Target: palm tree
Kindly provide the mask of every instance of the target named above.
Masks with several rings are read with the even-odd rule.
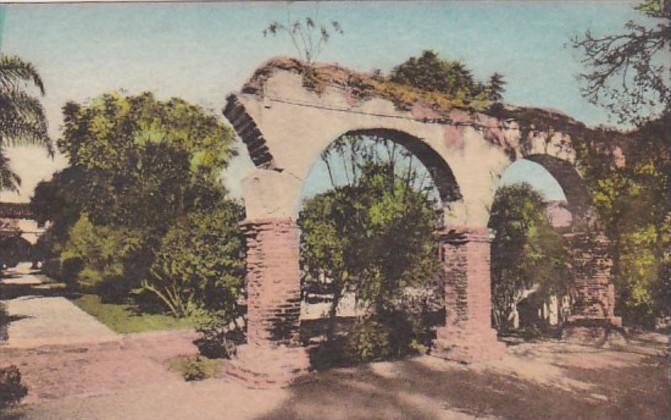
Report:
[[[33,65],[15,56],[8,56],[0,55],[0,191],[4,190],[17,191],[21,181],[17,174],[12,172],[9,166],[9,160],[5,154],[5,147],[16,145],[40,145],[46,147],[50,155],[53,154],[52,144],[47,132],[47,122],[43,108],[38,99],[30,94],[27,90],[31,85],[37,88],[42,96],[45,92],[43,82]]]

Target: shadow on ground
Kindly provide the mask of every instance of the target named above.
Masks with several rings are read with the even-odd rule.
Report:
[[[468,418],[542,419],[671,419],[671,389],[669,385],[665,359],[659,356],[646,356],[582,347],[570,350],[559,344],[555,350],[548,349],[542,354],[536,351],[514,355],[512,363],[523,364],[526,360],[553,357],[552,365],[567,382],[558,384],[551,378],[533,379],[515,372],[498,369],[496,363],[486,366],[464,366],[448,362],[432,361],[427,356],[390,363],[372,364],[320,373],[314,382],[292,387],[289,400],[261,419],[315,418],[326,419],[339,418],[358,419],[383,418],[434,419],[463,417]],[[581,360],[586,354],[592,357],[636,361],[633,365],[582,366]]]

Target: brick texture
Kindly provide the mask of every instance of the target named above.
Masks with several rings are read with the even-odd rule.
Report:
[[[446,317],[445,326],[438,329],[432,354],[438,357],[467,363],[499,358],[505,354],[505,345],[497,341],[496,331],[491,327],[491,301],[490,256],[491,237],[487,229],[447,229],[439,234],[440,257],[445,273],[445,295]]]
[[[568,242],[571,250],[575,280],[572,292],[574,303],[572,313],[568,319],[562,335],[564,339],[573,340],[587,343],[605,340],[613,329],[617,329],[622,325],[620,317],[615,316],[615,291],[611,273],[612,265],[612,259],[609,253],[609,242],[605,235],[584,232],[564,235]]]
[[[248,220],[241,225],[246,236],[247,248],[247,345],[239,346],[237,358],[229,363],[226,370],[228,374],[253,386],[261,387],[286,385],[294,382],[308,371],[309,361],[306,350],[299,343],[300,308],[299,232],[294,220],[287,218],[276,219]]]

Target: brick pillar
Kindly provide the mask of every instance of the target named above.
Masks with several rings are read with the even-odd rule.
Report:
[[[573,292],[574,305],[563,331],[563,338],[569,339],[576,338],[580,341],[602,340],[607,334],[606,330],[613,326],[621,327],[621,318],[616,316],[614,312],[615,304],[615,291],[611,273],[612,265],[612,259],[609,253],[609,242],[605,234],[583,233],[564,234],[564,236],[568,243],[572,258],[574,279]]]
[[[295,382],[306,373],[309,367],[309,361],[306,350],[299,343],[300,309],[299,231],[294,221],[289,218],[276,219],[248,220],[241,224],[247,239],[247,344],[238,348],[237,356],[227,367],[227,373],[240,379],[249,385],[257,387],[270,387],[287,385]]]
[[[438,357],[467,363],[500,358],[505,354],[505,345],[497,340],[497,333],[491,326],[491,291],[490,254],[491,236],[486,228],[457,230],[447,228],[439,234],[440,257],[445,273],[445,295],[446,317],[445,326],[438,329],[432,354]]]

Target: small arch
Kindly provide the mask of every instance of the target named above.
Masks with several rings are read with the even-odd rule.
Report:
[[[327,150],[336,141],[341,138],[348,136],[357,137],[366,137],[374,139],[387,140],[391,141],[402,146],[406,149],[423,164],[431,178],[435,186],[441,201],[442,207],[446,208],[452,202],[462,199],[462,195],[453,172],[446,161],[430,146],[420,139],[403,131],[386,128],[375,128],[371,129],[360,129],[350,130],[342,134],[335,139],[327,146]]]
[[[568,209],[574,217],[574,224],[579,223],[588,222],[591,212],[592,199],[584,181],[574,164],[566,160],[545,154],[533,154],[523,157],[526,159],[539,164],[545,168],[554,178],[559,184],[563,191],[566,198]]]

